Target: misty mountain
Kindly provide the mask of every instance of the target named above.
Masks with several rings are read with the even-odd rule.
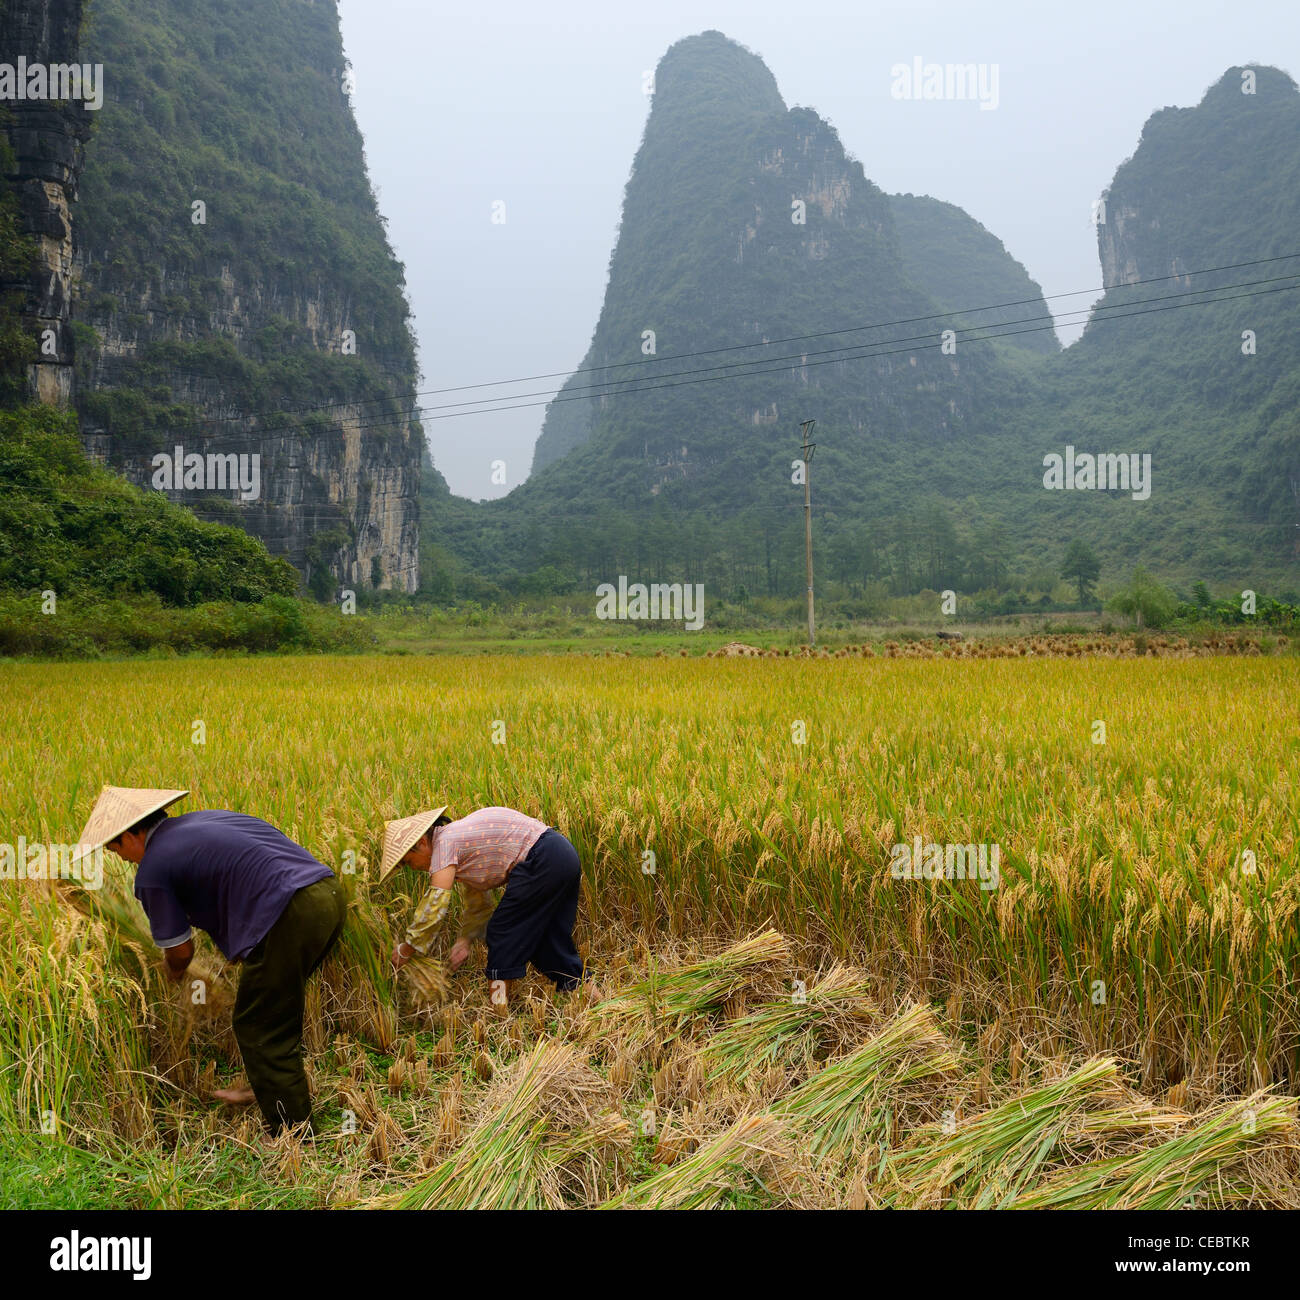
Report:
[[[822,563],[831,578],[972,589],[1057,565],[1068,540],[1091,543],[1113,577],[1142,562],[1174,578],[1202,577],[1261,585],[1295,580],[1300,478],[1296,417],[1300,364],[1295,276],[1299,261],[1261,262],[1300,250],[1300,94],[1289,77],[1271,68],[1231,69],[1197,107],[1156,112],[1098,207],[1099,255],[1107,291],[1078,345],[1062,351],[1048,329],[1041,290],[998,239],[958,208],[935,198],[884,195],[814,110],[787,107],[762,60],[717,32],[678,41],[659,63],[650,113],[629,181],[603,307],[584,361],[547,410],[530,480],[506,498],[461,514],[445,547],[477,570],[561,573],[582,581],[612,570],[792,593],[802,585],[801,488],[792,476],[800,420],[815,418],[814,494]],[[1074,448],[1089,455],[1151,458],[1149,491],[1054,491],[1044,487],[1045,458]],[[1262,264],[1204,276],[1191,273],[1256,260]]]

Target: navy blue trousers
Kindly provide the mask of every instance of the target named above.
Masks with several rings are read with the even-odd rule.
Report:
[[[581,874],[578,852],[563,834],[548,827],[523,860],[510,870],[501,900],[490,918],[485,935],[488,954],[485,974],[489,980],[514,980],[524,978],[529,963],[565,992],[576,988],[584,974],[584,964],[575,946],[572,933],[577,914]]]

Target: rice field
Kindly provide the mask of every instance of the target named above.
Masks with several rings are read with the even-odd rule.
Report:
[[[236,975],[205,942],[195,964],[209,991],[202,1006],[164,981],[124,864],[107,855],[103,886],[0,879],[0,1205],[157,1206],[1066,1206],[1297,1205],[1295,1103],[1298,1055],[1300,660],[1274,656],[1129,659],[1087,654],[1070,658],[273,658],[0,667],[4,842],[73,842],[100,784],[190,787],[180,810],[225,806],[267,818],[336,869],[352,900],[345,938],[311,988],[306,1039],[321,1136],[263,1147],[252,1115],[207,1101],[207,1091],[240,1075],[228,1014]],[[382,820],[446,802],[455,813],[504,802],[558,825],[580,850],[586,881],[577,937],[608,997],[562,999],[531,977],[507,1020],[489,1014],[478,953],[457,977],[393,978],[387,959],[421,879],[408,872],[372,888]]]

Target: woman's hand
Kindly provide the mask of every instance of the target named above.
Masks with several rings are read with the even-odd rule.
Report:
[[[415,954],[414,949],[404,941],[399,941],[394,948],[391,961],[395,971],[399,971],[406,964],[410,961]],[[402,949],[410,949],[404,954]]]
[[[450,963],[453,970],[458,969],[468,958],[471,948],[471,940],[462,938],[456,940],[450,951]]]

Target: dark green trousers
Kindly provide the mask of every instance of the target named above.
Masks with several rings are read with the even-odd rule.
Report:
[[[243,961],[232,1020],[248,1080],[271,1133],[311,1119],[311,1100],[304,1067],[302,1047],[306,983],[331,950],[342,932],[347,908],[346,898],[337,878],[331,876],[296,892],[268,934]]]

